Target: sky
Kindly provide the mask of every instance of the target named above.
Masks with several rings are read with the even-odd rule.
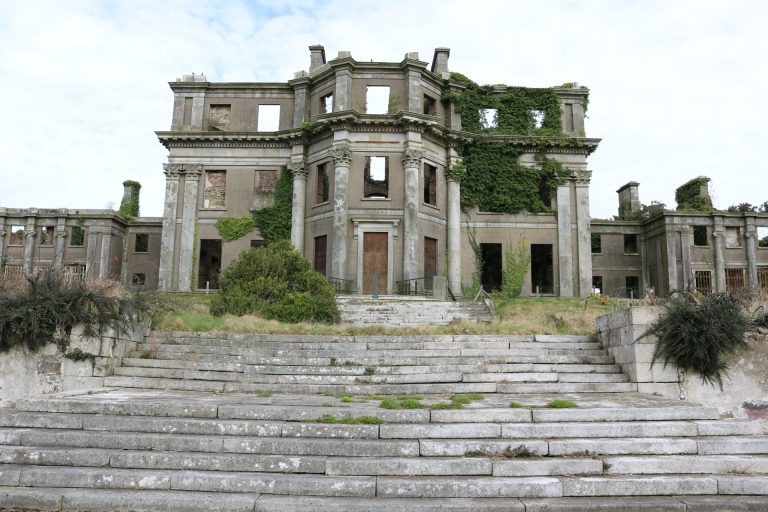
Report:
[[[586,135],[603,139],[588,165],[593,172],[590,192],[592,217],[609,218],[617,213],[617,189],[629,181],[639,181],[641,202],[661,201],[674,209],[674,188],[699,175],[710,176],[715,207],[768,201],[768,180],[764,162],[768,102],[760,93],[768,81],[768,1],[643,1],[389,0],[265,1],[125,0],[121,1],[35,0],[0,0],[0,88],[4,121],[0,125],[0,207],[118,208],[124,179],[141,182],[141,215],[162,216],[166,153],[153,131],[170,129],[173,97],[167,83],[191,72],[204,73],[210,81],[286,81],[309,66],[309,44],[324,44],[328,59],[350,50],[354,59],[399,62],[407,52],[419,51],[420,59],[431,63],[434,47],[450,47],[449,67],[479,82],[538,87],[574,82],[591,88]]]

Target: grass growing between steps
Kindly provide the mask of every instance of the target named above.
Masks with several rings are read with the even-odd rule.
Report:
[[[461,409],[466,405],[474,401],[483,400],[484,396],[479,393],[468,393],[464,394],[452,394],[449,402],[439,402],[429,405],[422,402],[423,398],[416,396],[400,396],[396,397],[376,396],[368,396],[367,398],[380,401],[379,408],[390,409],[423,409],[427,408],[435,410],[457,409]]]
[[[495,459],[529,458],[536,457],[540,457],[536,453],[530,450],[525,445],[520,445],[514,448],[510,445],[503,451],[493,453],[481,450],[474,450],[468,451],[463,455],[466,457],[485,457]]]
[[[214,331],[289,334],[342,335],[432,335],[455,334],[574,334],[589,335],[594,333],[594,318],[612,311],[612,302],[591,297],[583,299],[575,298],[523,298],[511,299],[495,296],[498,318],[490,322],[480,323],[458,321],[446,326],[395,327],[385,326],[356,326],[344,324],[283,323],[250,315],[240,317],[229,315],[215,317],[208,312],[212,295],[178,294],[159,294],[159,306],[153,315],[152,327],[159,330],[209,332]]]

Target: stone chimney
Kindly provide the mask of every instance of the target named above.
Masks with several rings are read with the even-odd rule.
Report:
[[[128,180],[123,182],[124,191],[120,206],[120,212],[130,217],[139,217],[139,195],[141,187],[141,184],[134,181]]]
[[[639,214],[641,209],[638,188],[640,183],[631,181],[617,190],[619,197],[619,206],[618,215],[619,219],[628,219]]]
[[[445,72],[449,72],[448,61],[450,53],[450,49],[445,47],[440,47],[435,49],[434,54],[433,60],[431,66],[431,71],[436,74],[440,75],[440,74]]]
[[[313,45],[309,46],[310,54],[310,66],[309,70],[310,74],[314,71],[321,66],[326,63],[325,51],[324,46],[320,45]]]

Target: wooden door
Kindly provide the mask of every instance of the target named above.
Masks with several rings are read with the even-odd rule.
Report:
[[[437,273],[437,239],[426,237],[424,239],[424,286],[426,290],[431,290],[433,286],[433,278]]]
[[[388,290],[388,233],[370,232],[365,232],[363,243],[363,294],[372,294],[374,286],[374,276],[377,275],[378,283],[378,292],[381,294],[386,294]]]

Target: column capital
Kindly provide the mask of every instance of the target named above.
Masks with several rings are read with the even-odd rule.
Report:
[[[467,170],[462,160],[456,160],[458,161],[447,168],[445,174],[448,181],[454,182],[460,184],[467,175]]]
[[[406,144],[405,149],[403,155],[403,167],[416,167],[420,166],[424,153],[420,145]]]
[[[350,144],[347,142],[342,142],[334,145],[330,151],[331,157],[333,158],[336,165],[349,166],[351,165],[352,153],[351,154]]]
[[[573,170],[571,174],[571,180],[575,182],[578,185],[588,185],[591,179],[592,171],[586,170]]]
[[[185,178],[197,178],[201,175],[203,168],[202,164],[197,164],[193,165],[184,165],[184,171]]]
[[[166,179],[170,180],[171,179],[179,179],[181,173],[183,169],[181,164],[163,164],[163,168]]]
[[[292,162],[287,166],[289,171],[291,172],[294,179],[299,179],[306,180],[308,175],[308,171],[306,167],[305,163],[302,159],[302,161]]]
[[[56,235],[59,237],[63,238],[67,236],[68,234],[66,230],[67,229],[60,229],[56,231]]]

